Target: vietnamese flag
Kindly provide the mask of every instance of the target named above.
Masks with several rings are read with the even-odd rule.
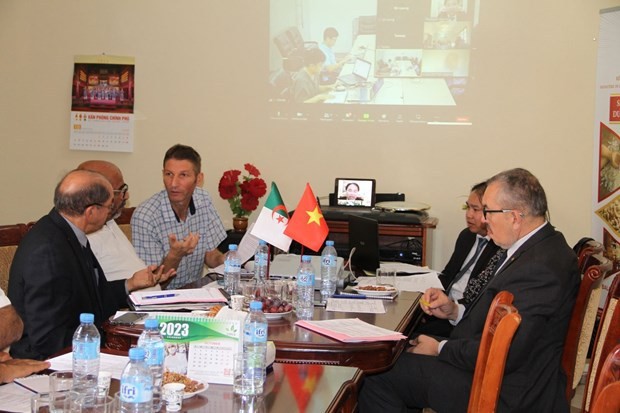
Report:
[[[270,193],[251,231],[251,234],[284,251],[288,251],[292,239],[283,233],[287,226],[289,218],[288,213],[276,184],[272,182]]]
[[[308,183],[304,192],[284,232],[284,233],[301,244],[311,249],[316,252],[320,250],[329,232],[329,230],[312,190]]]

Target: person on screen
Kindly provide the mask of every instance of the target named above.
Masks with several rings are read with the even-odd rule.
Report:
[[[313,103],[322,102],[331,97],[327,92],[332,90],[332,86],[324,85],[319,85],[318,79],[325,60],[325,56],[319,48],[314,48],[304,51],[304,67],[293,76],[293,80],[291,88],[294,101],[301,103]]]
[[[458,21],[462,21],[467,19],[467,14],[463,10],[459,0],[445,0],[443,8],[439,11],[438,18],[442,20]]]
[[[321,82],[324,84],[331,84],[335,82],[341,70],[343,65],[350,61],[351,56],[349,55],[338,61],[333,48],[338,38],[339,34],[337,30],[333,27],[329,27],[324,30],[323,37],[323,42],[318,46],[325,56],[325,60],[321,75]]]
[[[340,205],[363,205],[364,198],[359,194],[360,189],[358,184],[354,182],[350,182],[345,186],[345,190],[338,200],[342,200],[345,202],[339,202]]]

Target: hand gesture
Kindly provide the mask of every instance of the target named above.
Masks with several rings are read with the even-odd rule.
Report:
[[[455,320],[458,315],[458,305],[447,296],[443,290],[435,288],[428,288],[425,292],[420,300],[421,305],[420,306],[425,313],[442,319],[448,319]]]
[[[127,287],[129,291],[150,287],[158,284],[167,282],[171,278],[176,275],[176,269],[170,269],[166,272],[164,272],[164,265],[156,266],[158,265],[151,265],[137,272],[128,280]]]
[[[26,359],[8,359],[0,362],[0,383],[6,383],[11,382],[16,378],[25,377],[50,367],[50,363],[46,361],[41,361]]]
[[[184,239],[178,240],[175,234],[169,234],[168,239],[169,239],[170,251],[172,253],[177,257],[181,258],[188,255],[192,254],[198,243],[199,239],[199,234],[191,233]]]
[[[434,356],[438,355],[439,342],[433,338],[425,335],[421,335],[416,338],[409,341],[409,345],[410,343],[411,347],[407,349],[407,352],[426,355]]]

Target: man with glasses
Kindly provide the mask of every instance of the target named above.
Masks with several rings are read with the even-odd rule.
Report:
[[[99,173],[107,179],[114,189],[113,203],[109,213],[108,219],[101,229],[87,235],[91,248],[103,270],[108,281],[127,279],[133,274],[141,272],[151,273],[156,283],[153,287],[146,287],[146,290],[161,290],[160,283],[165,283],[176,274],[175,270],[171,269],[164,273],[163,266],[159,268],[155,265],[147,266],[138,256],[133,246],[115,221],[121,214],[129,198],[128,186],[125,182],[121,171],[115,164],[101,160],[90,160],[82,163],[78,166],[77,170],[88,170]]]
[[[523,319],[510,346],[497,411],[569,412],[568,402],[565,397],[566,377],[560,366],[563,345],[580,281],[576,257],[561,233],[555,230],[548,221],[546,193],[535,176],[523,169],[514,169],[500,173],[489,180],[483,198],[483,220],[487,225],[487,233],[499,247],[504,260],[498,260],[495,272],[477,296],[466,309],[451,301],[441,290],[435,289],[425,292],[423,298],[429,303],[420,307],[428,314],[450,319],[458,323],[449,338],[441,342],[423,335],[414,340],[412,348],[402,354],[390,371],[367,378],[360,393],[360,412],[383,411],[403,411],[407,409],[429,407],[436,411],[466,411],[481,335],[492,299],[501,291],[506,290],[514,295],[514,305]]]
[[[93,313],[98,327],[119,309],[127,306],[127,294],[131,291],[153,285],[155,281],[152,273],[139,273],[126,280],[108,282],[102,269],[90,248],[87,235],[100,229],[105,223],[114,204],[112,187],[108,180],[98,173],[82,170],[76,170],[68,173],[57,186],[54,193],[54,208],[37,222],[21,241],[16,251],[10,271],[8,295],[24,324],[24,330],[20,339],[11,346],[11,355],[16,358],[44,359],[71,345],[73,333],[79,324],[79,315],[84,312]]]
[[[465,217],[467,226],[458,236],[453,253],[439,277],[444,287],[446,294],[455,302],[460,302],[466,305],[469,300],[464,298],[464,293],[470,280],[476,279],[483,271],[498,248],[487,234],[486,224],[483,220],[483,212],[482,200],[486,187],[486,182],[482,182],[472,186],[468,199],[465,204]],[[449,337],[454,325],[445,319],[426,315],[421,320],[413,334],[425,334],[445,337]]]

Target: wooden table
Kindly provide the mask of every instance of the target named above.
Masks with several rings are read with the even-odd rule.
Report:
[[[351,367],[274,363],[273,371],[268,373],[265,384],[263,395],[253,398],[246,396],[244,400],[240,395],[233,394],[232,385],[210,384],[207,390],[183,401],[182,412],[239,412],[237,411],[280,413],[303,412],[307,413],[340,412],[354,412],[357,404],[357,393],[363,374],[359,369]],[[112,380],[109,394],[114,395],[119,389],[120,384],[118,380]],[[163,407],[162,412],[167,411]]]
[[[276,362],[285,363],[308,363],[329,365],[352,366],[362,369],[366,373],[377,373],[389,369],[403,350],[407,340],[354,343],[345,343],[294,325],[297,319],[293,312],[283,318],[269,321],[268,340],[273,341],[276,348]],[[408,335],[416,324],[421,313],[418,309],[419,292],[402,292],[394,301],[385,300],[386,314],[373,314],[330,312],[321,307],[315,307],[313,319],[318,320],[352,318],[357,318],[374,325]],[[115,326],[105,322],[103,327],[106,332],[105,347],[114,350],[126,351],[135,344],[142,330],[143,326]],[[211,281],[207,277],[187,286],[196,288]]]

